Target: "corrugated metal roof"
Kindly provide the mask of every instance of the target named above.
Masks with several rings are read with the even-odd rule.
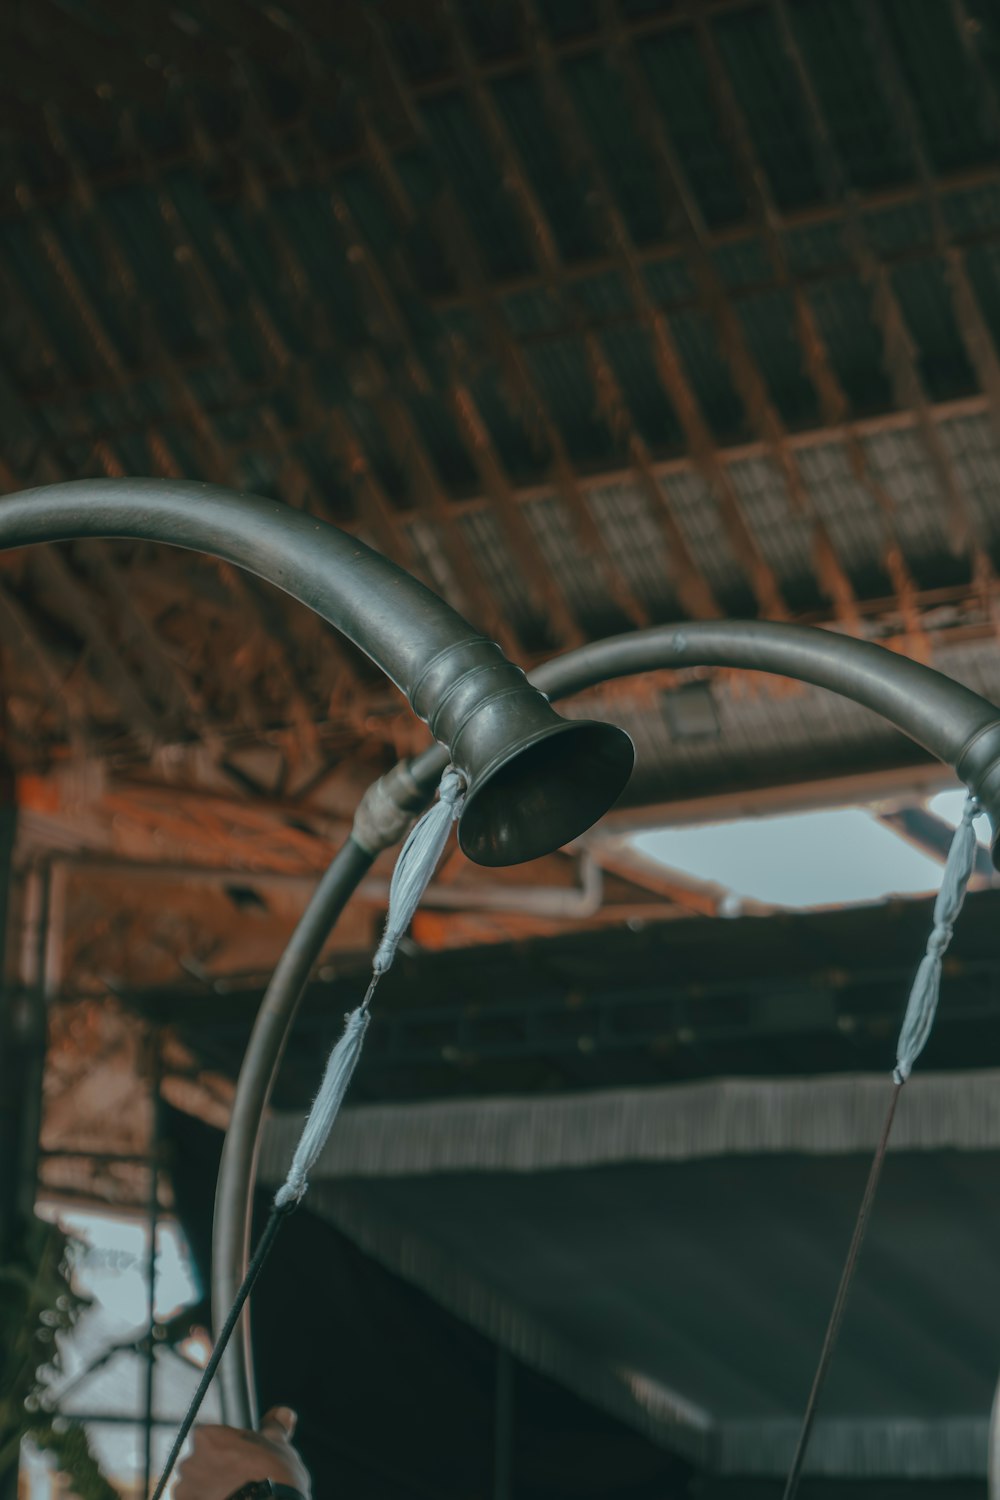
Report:
[[[0,405],[0,441],[16,482],[118,469],[212,477],[305,504],[379,537],[381,525],[408,530],[426,578],[453,595],[472,594],[483,618],[502,612],[528,657],[554,643],[495,497],[521,491],[538,555],[584,636],[627,623],[607,575],[616,566],[632,593],[629,615],[665,621],[711,593],[728,614],[756,611],[751,546],[759,548],[789,614],[830,618],[831,574],[817,563],[827,539],[840,569],[839,616],[877,612],[893,589],[882,559],[895,540],[915,595],[964,588],[971,600],[1000,552],[997,445],[981,382],[1000,339],[1000,81],[991,70],[1000,24],[991,5],[965,0],[971,32],[935,0],[789,0],[789,33],[766,0],[710,0],[701,26],[656,0],[601,7],[535,0],[533,39],[518,5],[458,3],[446,13],[398,0],[325,9],[289,0],[286,17],[253,11],[236,35],[231,8],[172,11],[152,44],[142,15],[99,0],[45,0],[36,25],[51,47],[48,72],[13,10],[1,23],[24,61],[9,80],[19,107],[0,203],[0,267],[9,304],[0,319],[0,358],[11,385]],[[584,488],[607,552],[590,556],[554,474],[563,456]],[[452,578],[442,533],[450,508],[487,584]],[[379,483],[390,507],[379,524],[364,475]],[[956,267],[967,274],[972,303],[956,303]],[[860,196],[853,207],[837,186],[839,174]],[[673,525],[688,557],[671,556]]]

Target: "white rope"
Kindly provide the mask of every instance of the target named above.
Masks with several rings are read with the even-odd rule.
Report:
[[[971,876],[975,867],[977,843],[973,822],[982,809],[971,795],[964,805],[962,816],[951,843],[934,909],[934,922],[925,953],[913,982],[897,1046],[897,1060],[893,1075],[897,1085],[905,1082],[930,1035],[939,999],[943,956],[951,941],[954,924],[960,912]]]
[[[274,1204],[280,1209],[299,1203],[308,1189],[308,1174],[322,1152],[338,1114],[361,1053],[364,1037],[370,1018],[370,998],[380,977],[388,970],[444,850],[453,822],[458,818],[464,798],[464,784],[458,773],[450,768],[442,776],[438,800],[413,827],[400,852],[391,881],[386,927],[373,961],[373,978],[362,1004],[345,1017],[345,1030],[330,1054],[320,1088],[308,1116],[285,1181],[275,1195]]]
[[[285,1181],[275,1196],[275,1206],[282,1207],[301,1201],[308,1187],[308,1173],[318,1158],[327,1140],[359,1058],[370,1015],[367,1005],[363,1004],[345,1016],[345,1029],[330,1055],[320,1088],[306,1122]]]
[[[464,784],[458,773],[449,767],[443,774],[439,789],[439,799],[414,826],[405,841],[395,866],[390,885],[387,921],[382,939],[373,962],[374,973],[380,976],[388,970],[395,958],[399,943],[409,927],[421,899],[434,873],[448,840],[452,823],[459,817],[464,799]]]

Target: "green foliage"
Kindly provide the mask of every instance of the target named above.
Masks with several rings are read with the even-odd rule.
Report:
[[[116,1492],[102,1475],[83,1428],[54,1413],[51,1386],[60,1369],[59,1334],[69,1334],[89,1303],[72,1289],[72,1272],[79,1246],[54,1226],[34,1218],[24,1229],[14,1257],[0,1267],[0,1479],[16,1465],[21,1441],[26,1437],[53,1456],[60,1470],[69,1475],[78,1500],[116,1500]]]

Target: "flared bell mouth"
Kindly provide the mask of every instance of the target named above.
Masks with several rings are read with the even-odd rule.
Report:
[[[618,727],[593,721],[564,720],[540,731],[479,773],[468,790],[457,834],[461,849],[474,863],[496,867],[524,862],[550,853],[587,831],[615,804],[627,784],[634,764],[634,748],[628,735]]]

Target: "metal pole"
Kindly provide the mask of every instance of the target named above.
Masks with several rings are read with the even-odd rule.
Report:
[[[8,945],[17,815],[12,777],[4,760],[0,766],[0,1263],[15,1259],[19,1249],[24,1209],[23,1165],[27,1150],[26,1138],[32,1115],[25,1066],[29,1015],[15,975],[11,973]],[[19,1460],[0,1481],[0,1500],[18,1500],[20,1464]]]
[[[544,663],[530,674],[530,682],[556,701],[607,681],[651,671],[711,666],[766,672],[805,682],[830,690],[874,711],[946,765],[950,765],[982,803],[993,824],[993,863],[1000,870],[1000,707],[939,672],[877,645],[823,629],[764,621],[707,621],[660,627],[595,642]],[[436,746],[415,759],[410,772],[419,786],[436,785],[443,752]]]
[[[13,788],[0,766],[0,1259],[7,1259],[14,1255],[19,1236],[23,1196],[21,1168],[25,1152],[24,1136],[29,1105],[24,1074],[27,1010],[19,985],[8,960],[8,933],[13,876],[12,863],[16,831],[16,808],[13,801]]]
[[[511,1481],[513,1450],[513,1361],[509,1352],[498,1346],[496,1353],[496,1376],[494,1422],[494,1475],[493,1500],[512,1500],[513,1493]]]
[[[48,1006],[52,997],[49,948],[52,905],[53,869],[51,861],[30,868],[24,881],[24,896],[21,910],[22,938],[19,976],[22,1018],[22,1075],[23,1103],[21,1148],[18,1166],[20,1187],[18,1196],[19,1212],[25,1221],[34,1213],[40,1164],[44,1076],[48,1034]]]
[[[150,1070],[150,1130],[148,1159],[150,1184],[147,1211],[147,1228],[148,1238],[146,1267],[148,1316],[146,1336],[143,1405],[143,1496],[148,1498],[153,1476],[153,1454],[155,1379],[156,1283],[157,1273],[157,1238],[159,1223],[159,1172],[161,1085],[162,1063],[159,1032],[155,1029],[151,1035]]]

